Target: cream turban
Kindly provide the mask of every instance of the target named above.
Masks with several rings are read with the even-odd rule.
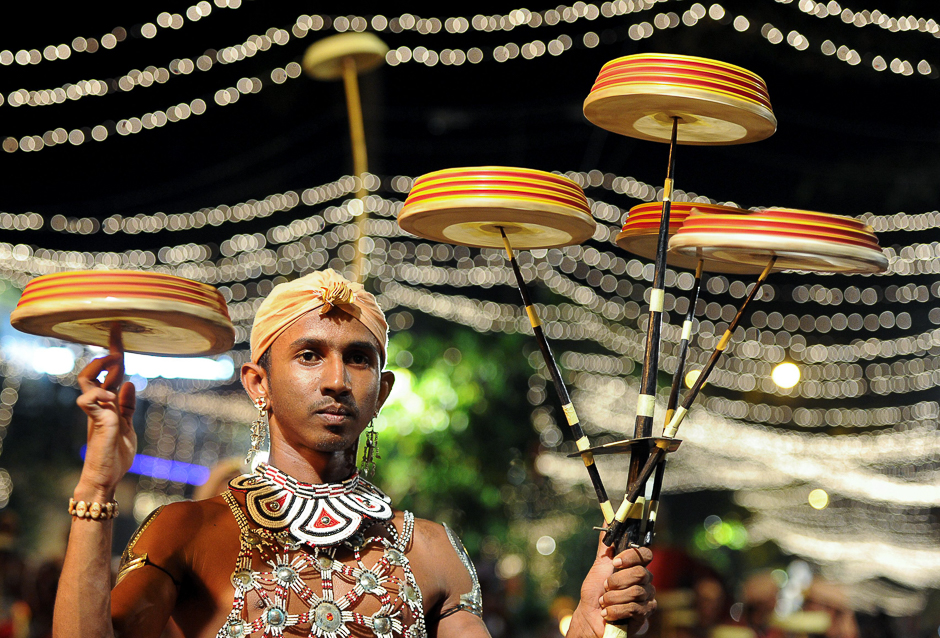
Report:
[[[364,290],[361,284],[350,282],[331,269],[311,273],[298,279],[277,285],[262,303],[255,316],[250,338],[251,360],[256,363],[276,339],[295,322],[307,313],[320,308],[320,313],[324,314],[335,307],[360,321],[376,338],[379,343],[383,360],[386,356],[388,327],[383,313],[372,294]]]

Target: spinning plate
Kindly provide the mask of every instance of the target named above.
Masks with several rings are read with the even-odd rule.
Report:
[[[503,247],[501,227],[514,248],[524,249],[557,247],[582,243],[593,235],[596,226],[583,191],[575,182],[561,175],[529,169],[490,166],[483,167],[447,169],[427,174],[416,179],[398,217],[398,223],[403,230],[423,238],[454,244],[478,247]]]
[[[382,64],[389,49],[374,33],[343,33],[318,40],[307,49],[302,62],[303,69],[309,76],[319,80],[334,80],[342,78],[344,59],[353,58],[357,73],[366,72]]]
[[[112,327],[119,326],[125,351],[138,353],[189,356],[218,354],[229,350],[234,343],[234,332],[224,300],[212,286],[169,275],[131,271],[75,271],[39,276],[28,283],[11,318],[12,326],[24,332],[89,345],[108,347]]]
[[[643,437],[639,438],[616,441],[587,449],[585,452],[590,452],[595,456],[600,455],[623,454],[630,453],[634,448],[641,447],[645,447],[652,451],[657,446],[657,442],[663,441],[668,442],[667,453],[675,452],[679,447],[682,441],[678,439],[655,437]],[[581,456],[583,452],[579,452],[568,454],[568,458],[576,458]]]
[[[651,202],[638,205],[630,209],[628,217],[616,239],[617,245],[629,252],[650,260],[655,259],[662,208],[662,202]],[[710,204],[683,202],[672,202],[670,213],[669,233],[672,237],[692,214],[711,215],[715,214],[734,215],[743,215],[751,212],[743,209]],[[744,263],[730,263],[706,258],[704,265],[704,272],[731,274],[759,274],[763,267]],[[667,264],[671,267],[692,270],[697,269],[698,259],[673,252],[667,254]]]
[[[777,256],[775,268],[825,272],[854,273],[882,273],[887,267],[887,260],[880,248],[875,236],[867,226],[859,229],[857,220],[838,216],[784,209],[769,209],[744,216],[690,216],[670,241],[670,251],[692,258],[703,257],[726,262],[749,264],[756,266],[766,265],[771,256]],[[803,219],[797,224],[793,223],[795,213]]]
[[[743,68],[723,62],[691,56],[656,54],[637,54],[616,59],[604,65],[583,107],[585,117],[597,126],[622,135],[653,141],[670,143],[674,116],[679,118],[677,140],[679,144],[700,145],[724,145],[755,142],[769,137],[776,129],[777,122],[772,110],[766,85],[760,77]]]

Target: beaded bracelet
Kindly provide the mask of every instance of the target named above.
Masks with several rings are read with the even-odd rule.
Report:
[[[119,513],[118,508],[118,503],[114,501],[104,504],[96,502],[75,501],[74,498],[70,498],[68,511],[70,515],[79,518],[97,520],[109,520],[117,517]]]

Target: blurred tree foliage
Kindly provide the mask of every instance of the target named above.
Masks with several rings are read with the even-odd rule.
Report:
[[[414,511],[418,516],[446,522],[457,530],[476,561],[490,601],[509,635],[543,635],[529,633],[538,625],[541,632],[558,625],[545,619],[563,584],[568,595],[576,596],[580,580],[592,560],[596,540],[589,528],[597,521],[582,521],[588,501],[581,489],[560,488],[536,470],[535,461],[542,448],[532,422],[533,406],[527,398],[533,370],[528,358],[536,346],[529,335],[481,334],[452,324],[423,321],[420,336],[398,331],[389,342],[389,366],[397,376],[392,395],[374,425],[379,433],[381,459],[377,464],[376,482],[392,497],[396,506]],[[566,560],[571,568],[571,579],[566,578]]]

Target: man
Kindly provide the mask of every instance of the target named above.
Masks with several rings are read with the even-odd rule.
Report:
[[[394,383],[393,373],[384,370],[388,326],[372,295],[328,269],[276,287],[258,310],[251,335],[252,361],[242,367],[242,384],[270,426],[270,457],[254,474],[237,477],[223,496],[165,506],[147,518],[125,551],[117,585],[109,592],[112,502],[116,485],[129,468],[137,446],[131,422],[135,405],[133,385],[120,383],[123,357],[117,352],[89,364],[78,378],[83,392],[77,403],[88,415],[88,444],[85,463],[71,508],[74,517],[56,605],[53,635],[91,637],[119,635],[138,638],[159,637],[171,616],[185,636],[295,636],[468,637],[489,635],[482,620],[476,575],[457,537],[447,528],[390,508],[387,497],[358,476],[356,465],[357,440],[387,399]],[[603,636],[606,621],[627,620],[636,628],[656,605],[645,566],[652,557],[647,549],[629,550],[616,557],[600,544],[597,559],[584,582],[581,601],[573,617],[568,636]],[[95,380],[107,369],[108,375],[101,384]]]

